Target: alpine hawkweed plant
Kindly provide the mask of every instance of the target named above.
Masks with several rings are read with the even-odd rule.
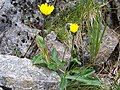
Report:
[[[46,16],[51,14],[53,12],[54,8],[54,6],[52,5],[50,5],[47,3],[39,5],[38,4],[39,10],[40,10],[42,14],[46,15]]]
[[[53,11],[54,10],[54,6],[52,5],[50,5],[47,3],[43,4],[39,4],[38,7],[41,13],[42,13],[45,19],[45,15],[46,16],[50,15]],[[33,39],[33,40],[25,53],[23,57],[26,57],[27,53],[32,45],[37,36],[36,34]],[[43,39],[44,39],[44,26],[41,31]]]
[[[74,53],[73,52],[74,50],[74,46],[73,48],[74,44],[74,38],[76,34],[79,29],[79,28],[78,24],[74,23],[70,23],[69,26],[70,31],[69,29],[70,33],[71,31],[72,37],[72,41],[71,54]],[[71,56],[71,58],[68,64],[67,70],[69,70],[71,68],[70,65],[72,59],[72,55]]]
[[[46,21],[46,16],[50,15],[53,11],[55,9],[53,5],[50,5],[48,3],[40,4],[40,5],[38,5],[38,7],[41,13],[43,14],[44,17],[44,20],[45,20],[44,22]],[[44,33],[42,29],[42,36],[44,37]],[[45,23],[44,24],[45,24]],[[45,25],[44,25],[45,26]],[[44,28],[43,29],[44,29]]]

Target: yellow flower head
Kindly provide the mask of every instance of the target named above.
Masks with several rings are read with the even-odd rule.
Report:
[[[53,11],[54,10],[54,6],[52,5],[50,5],[46,3],[44,4],[38,5],[39,9],[40,10],[42,14],[46,15],[50,15]]]
[[[74,23],[73,23],[71,24],[70,25],[70,30],[72,33],[76,33],[77,32],[79,27],[78,24]]]

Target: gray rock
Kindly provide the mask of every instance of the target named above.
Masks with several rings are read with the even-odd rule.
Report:
[[[51,33],[47,35],[46,39],[46,43],[48,48],[50,51],[54,48],[57,50],[59,57],[60,58],[65,60],[68,61],[70,60],[71,54],[69,48],[64,44],[57,40],[57,34],[56,36],[55,32],[52,31]]]
[[[1,88],[0,86],[0,90],[4,90]]]
[[[43,19],[43,18],[39,11],[37,7],[38,4],[42,2],[38,2],[37,0],[24,0],[26,1],[20,0],[13,0],[15,1],[11,0],[2,0],[0,3],[1,3],[0,6],[0,16],[4,17],[5,16],[5,18],[6,18],[12,22],[12,24],[17,23],[15,22],[21,21],[26,24],[29,25],[29,23],[33,23],[35,24],[42,21]],[[3,14],[4,16],[2,16]]]
[[[33,37],[38,33],[38,29],[34,29],[30,28],[27,26],[21,23],[17,23],[19,22],[15,23],[18,25],[13,27],[12,27],[2,33],[1,32],[0,39],[1,39],[0,42],[0,53],[3,54],[10,54],[19,56],[23,56],[26,52],[28,48],[33,40]],[[29,50],[28,54],[31,54],[29,53],[33,51]]]
[[[114,33],[113,29],[110,29],[108,27],[104,35],[103,40],[101,45],[100,50],[98,54],[96,60],[98,61],[96,62],[102,63],[106,61],[107,61],[111,54],[112,53],[119,42],[119,36],[115,31]],[[114,42],[114,43],[113,44],[113,42]]]
[[[11,8],[10,1],[8,0],[9,1],[5,0],[0,0],[0,35],[2,31],[3,33],[5,30],[5,29],[10,27],[10,20],[8,20],[8,17],[4,14],[7,13],[8,9],[10,9]],[[10,15],[9,13],[8,15]]]
[[[39,21],[42,26],[42,24],[41,20],[43,19],[40,13],[39,12],[38,8],[36,9],[37,8],[33,8],[38,6],[35,6],[40,3],[39,2],[35,3],[37,1],[35,0],[26,0],[26,2],[25,2],[22,0],[0,0],[0,53],[3,54],[7,54],[20,56],[24,56],[24,55],[27,50],[29,46],[33,40],[32,40],[35,35],[37,31],[39,31],[38,29],[34,29],[30,27],[34,26],[34,28],[37,28],[34,25],[35,24]],[[32,46],[31,49],[28,51],[27,56],[32,52]],[[35,7],[31,8],[32,7],[31,5],[35,5],[34,6]],[[25,12],[25,5],[27,9]],[[39,23],[37,26],[40,27]],[[33,15],[34,13],[34,17],[32,17]],[[38,20],[36,19],[38,16]],[[33,19],[33,21],[30,20]],[[29,3],[30,5],[28,5]],[[34,22],[36,23],[33,23]]]
[[[24,58],[24,59],[16,57],[17,56],[4,55],[0,55],[0,68],[1,66],[0,71],[0,86],[4,86],[10,88],[12,88],[12,90],[58,90],[59,86],[59,82],[60,78],[56,73],[48,70],[49,69],[44,68],[40,67],[42,68],[38,68],[34,66],[33,67],[31,60]]]

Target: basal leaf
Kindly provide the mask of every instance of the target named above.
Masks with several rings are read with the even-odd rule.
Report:
[[[38,35],[37,37],[36,35],[36,41],[39,48],[45,48],[45,43],[43,37],[42,37]]]
[[[70,76],[70,75],[65,78],[69,79],[74,80],[81,82],[82,82],[86,85],[101,86],[102,85],[100,81],[97,79],[92,79],[83,77],[80,75],[76,75]]]
[[[41,63],[45,64],[46,63],[42,56],[42,55],[39,54],[37,55],[32,58],[33,64],[43,64]]]

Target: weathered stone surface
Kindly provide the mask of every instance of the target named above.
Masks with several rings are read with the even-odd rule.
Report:
[[[52,31],[51,33],[47,35],[46,39],[46,43],[48,48],[50,51],[54,48],[56,49],[59,55],[59,58],[67,60],[70,60],[71,54],[69,49],[62,43],[57,40],[57,35]]]
[[[107,60],[110,56],[111,54],[114,50],[116,46],[119,42],[119,38],[117,37],[119,37],[117,33],[116,33],[111,29],[107,28],[107,29],[103,38],[102,44],[101,45],[100,50],[96,59],[97,61],[97,62],[101,63],[107,61]]]
[[[4,0],[0,0],[0,53],[3,54],[7,54],[20,56],[24,56],[25,53],[33,40],[32,40],[35,35],[35,34],[40,30],[31,28],[32,26],[33,28],[34,24],[38,22],[42,23],[42,19],[43,19],[37,8],[37,4],[40,2],[34,3],[36,0]],[[27,55],[29,55],[32,51],[32,47],[31,50],[28,51]],[[35,5],[33,6],[35,7],[31,8],[32,6],[30,5]],[[26,11],[24,11],[25,9],[25,5],[26,7]],[[31,17],[33,16],[33,13],[35,17]],[[39,23],[37,26],[39,27]],[[35,9],[32,8],[36,7]],[[33,23],[34,21],[35,23]]]
[[[37,31],[41,29],[43,25],[44,21],[44,19],[42,15],[39,11],[37,5],[41,3],[43,1],[33,0],[0,0],[0,53],[3,54],[7,54],[20,56],[24,56],[24,55],[32,41],[32,39]],[[63,44],[57,41],[53,42],[55,43],[58,49],[63,49],[61,50],[62,51],[58,50],[63,53],[59,55],[62,57],[63,56],[64,48],[58,48],[59,46],[61,47],[65,46]],[[31,55],[29,55],[32,51],[33,48],[32,48],[28,51],[27,55],[28,57]],[[58,3],[57,1],[57,6],[60,8],[59,6],[61,6],[60,2],[62,3],[62,1],[59,1]],[[45,0],[48,2],[55,2],[52,0]],[[65,58],[69,58],[70,56],[65,54]],[[70,3],[68,4],[73,4],[69,2],[69,1],[70,0],[66,1]],[[33,29],[33,28],[37,28],[38,29]],[[66,4],[65,1],[64,4]],[[63,4],[62,6],[64,6]],[[67,5],[69,6],[71,5]],[[59,44],[61,45],[58,45]]]
[[[12,88],[12,90],[58,90],[59,82],[60,79],[58,75],[54,72],[48,70],[44,68],[38,68],[32,65],[32,64],[31,60],[25,59],[27,58],[22,59],[15,56],[5,55],[0,55],[0,86],[4,86],[10,88]]]
[[[1,88],[0,86],[0,90],[4,90]]]
[[[2,33],[1,32],[0,39],[1,39],[0,42],[0,53],[4,54],[8,54],[17,55],[18,53],[18,56],[23,56],[27,50],[33,40],[32,40],[35,35],[37,34],[38,30],[36,29],[29,28],[29,27],[21,23],[17,23],[16,22],[17,26],[12,27]],[[30,50],[29,50],[28,54],[32,51]]]

